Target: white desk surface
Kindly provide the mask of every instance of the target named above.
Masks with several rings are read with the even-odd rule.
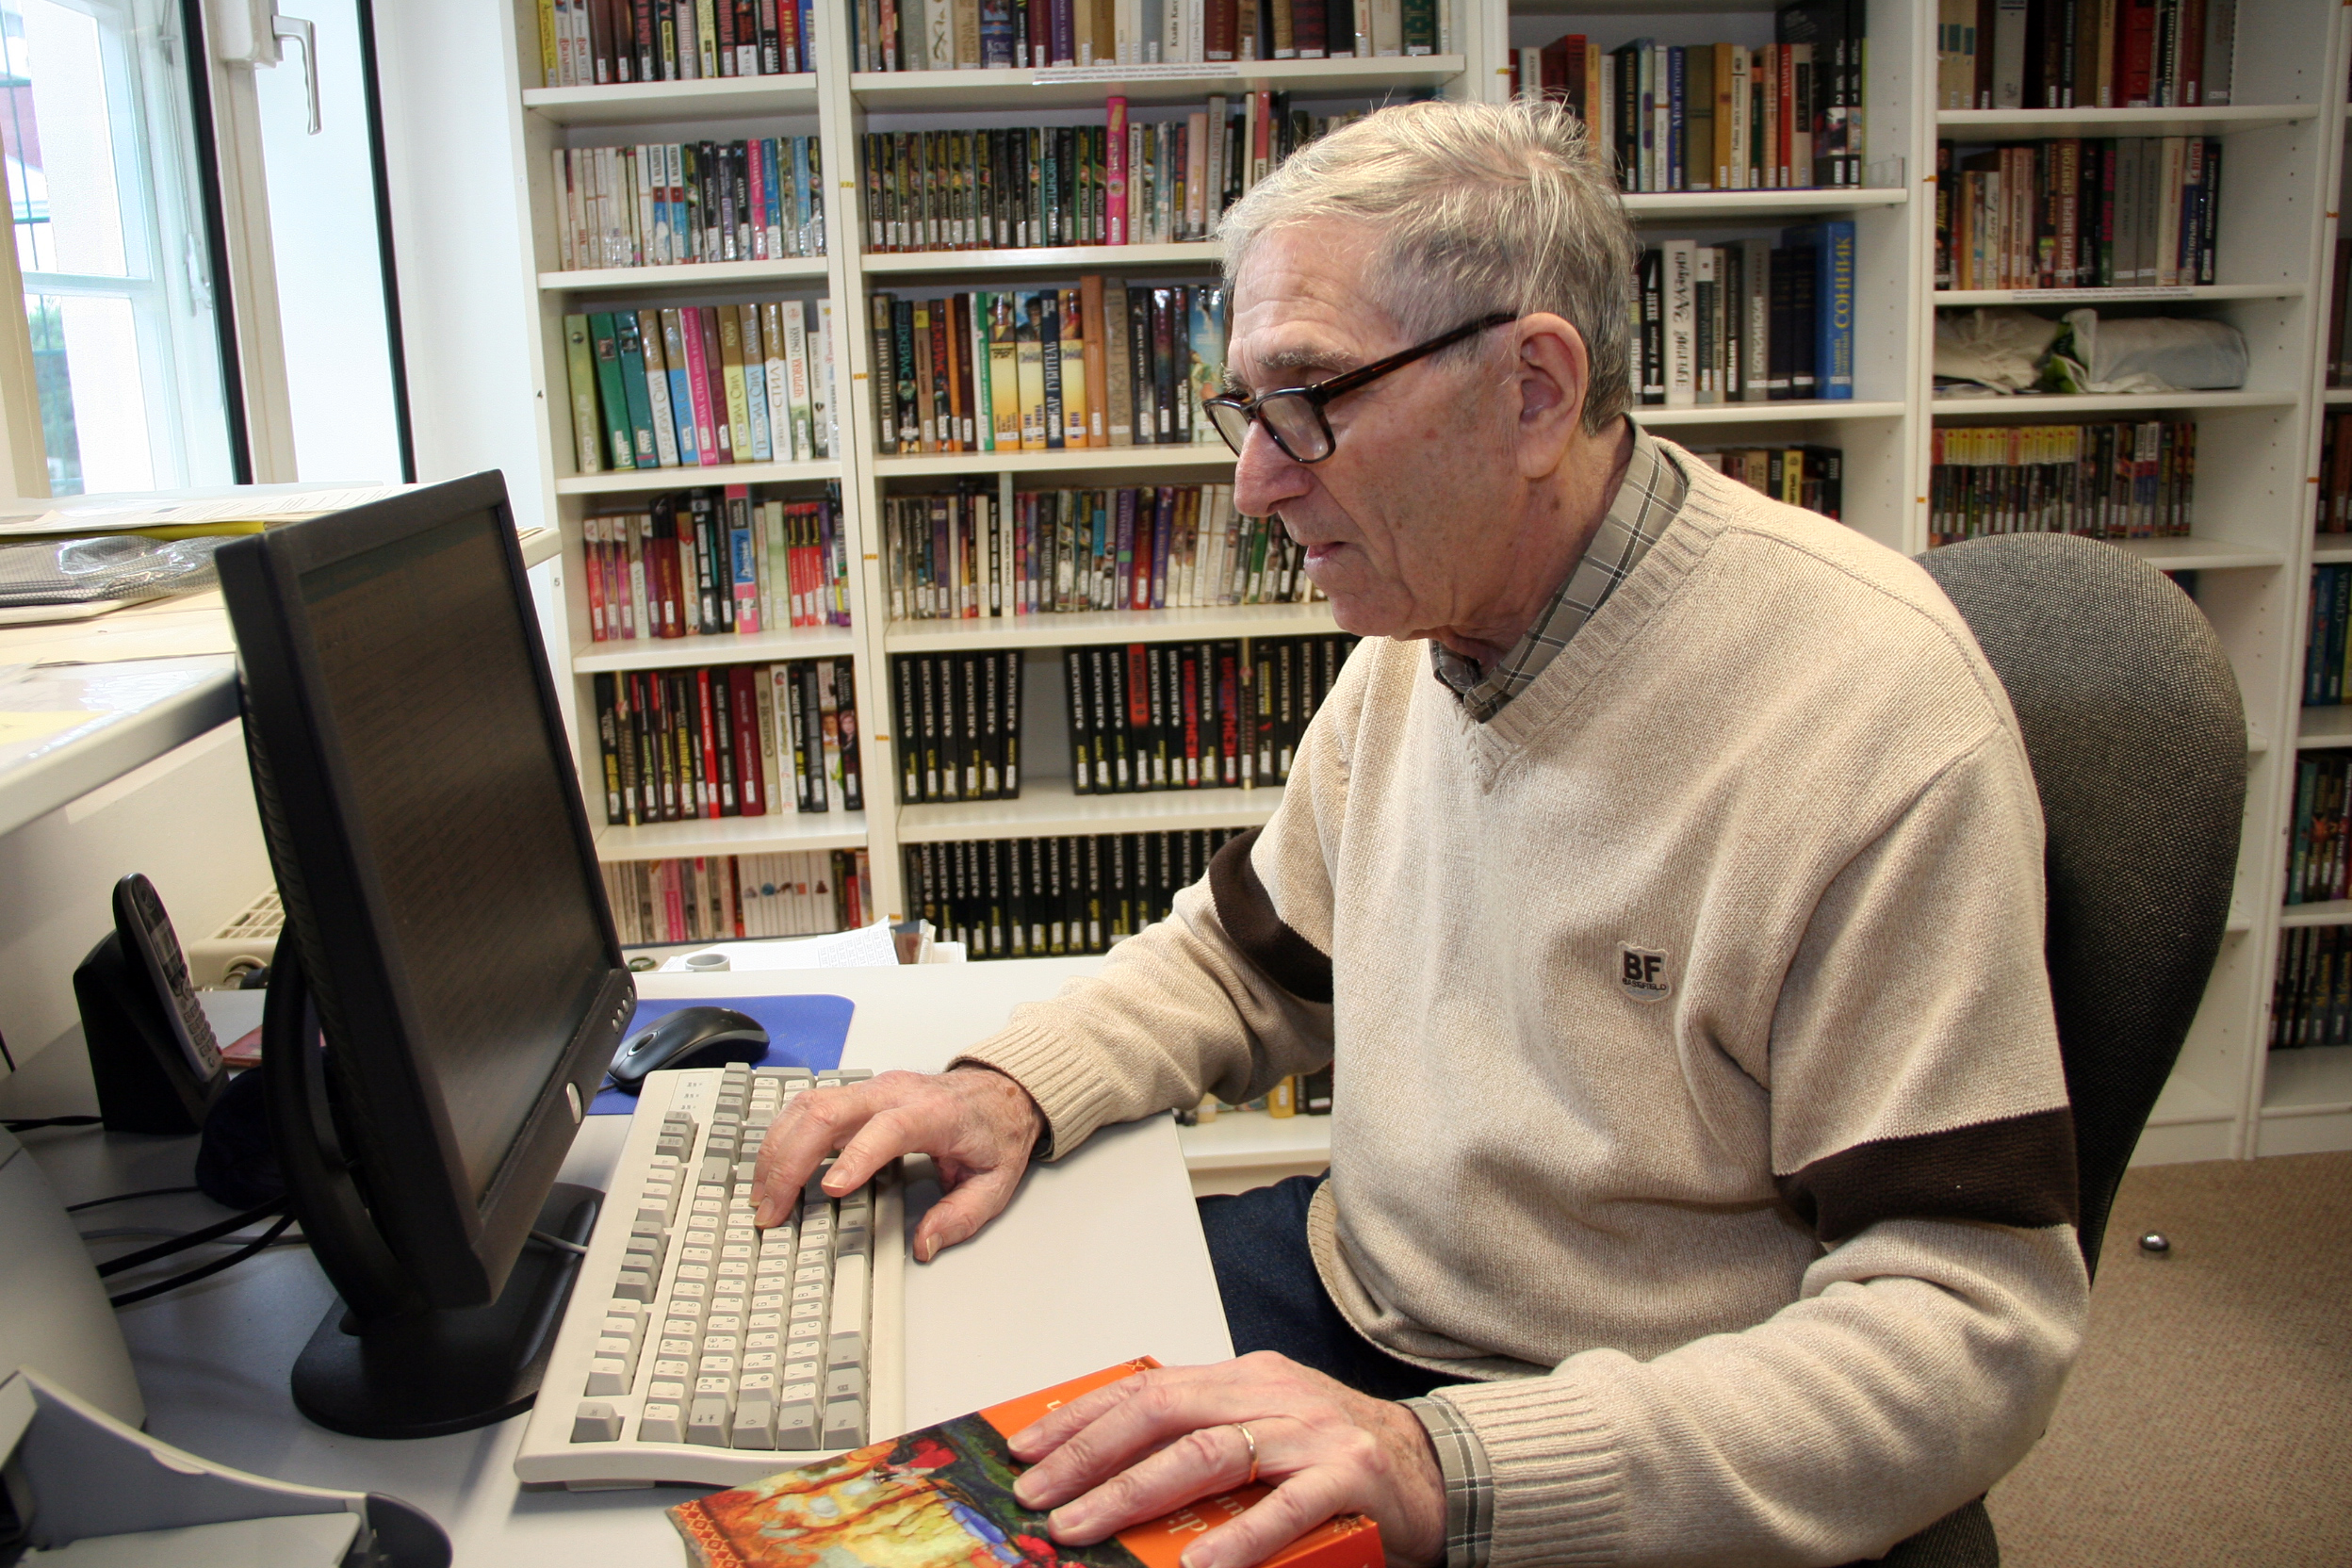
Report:
[[[913,1426],[936,1421],[1144,1353],[1171,1364],[1222,1359],[1232,1352],[1172,1122],[1160,1117],[1103,1133],[1066,1162],[1034,1169],[1009,1209],[974,1240],[906,1271],[906,1414]],[[312,1426],[293,1410],[286,1383],[293,1361],[334,1297],[307,1250],[284,1248],[119,1315],[141,1380],[155,1435],[214,1460],[286,1480],[392,1494],[429,1511],[450,1534],[461,1568],[584,1568],[682,1562],[684,1550],[661,1511],[694,1493],[681,1489],[594,1493],[520,1489],[510,1469],[522,1420],[456,1436],[403,1444],[347,1438]],[[1000,1025],[1009,1009],[1100,965],[1092,958],[743,975],[639,975],[641,993],[653,998],[826,991],[857,1004],[843,1065],[933,1070]],[[188,1182],[194,1140],[57,1129],[24,1135],[64,1201]],[[11,1115],[60,1114],[92,1107],[78,1036],[72,1034],[39,1056],[5,1096]],[[563,1179],[602,1187],[626,1132],[624,1118],[590,1118],[564,1166]],[[83,1214],[84,1224],[193,1224],[220,1211],[193,1197]]]

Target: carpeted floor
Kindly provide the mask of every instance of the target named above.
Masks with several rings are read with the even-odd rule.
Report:
[[[2094,1291],[2087,1345],[2043,1443],[1988,1498],[2007,1568],[2170,1568],[2214,1564],[2340,1568],[2352,1561],[2352,1153],[2133,1168],[2120,1189]],[[2143,1255],[2136,1238],[2153,1229],[2171,1238],[2169,1257]]]

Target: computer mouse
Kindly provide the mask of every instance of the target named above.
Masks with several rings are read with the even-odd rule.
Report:
[[[629,1095],[639,1093],[645,1074],[659,1070],[683,1070],[758,1062],[766,1055],[770,1036],[757,1021],[738,1011],[714,1005],[683,1008],[666,1015],[625,1041],[609,1070],[613,1086]]]

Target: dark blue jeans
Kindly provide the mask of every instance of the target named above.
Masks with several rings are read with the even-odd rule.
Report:
[[[1418,1396],[1461,1379],[1432,1372],[1390,1356],[1359,1334],[1331,1302],[1315,1269],[1305,1233],[1308,1209],[1323,1178],[1299,1176],[1238,1195],[1208,1197],[1196,1200],[1236,1355],[1272,1349],[1374,1397],[1394,1400]]]

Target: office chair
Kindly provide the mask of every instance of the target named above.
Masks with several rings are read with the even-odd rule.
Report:
[[[2238,681],[2218,638],[2191,599],[2159,571],[2111,546],[2062,534],[2020,534],[1969,541],[1932,550],[1919,559],[1968,622],[2017,712],[2046,821],[2047,960],[2077,1143],[2082,1257],[2095,1276],[2110,1207],[2126,1166],[2195,1017],[2224,934],[2240,845],[2247,739]],[[1879,1562],[1900,1568],[1995,1568],[2000,1553],[1982,1497],[1897,1545]]]

